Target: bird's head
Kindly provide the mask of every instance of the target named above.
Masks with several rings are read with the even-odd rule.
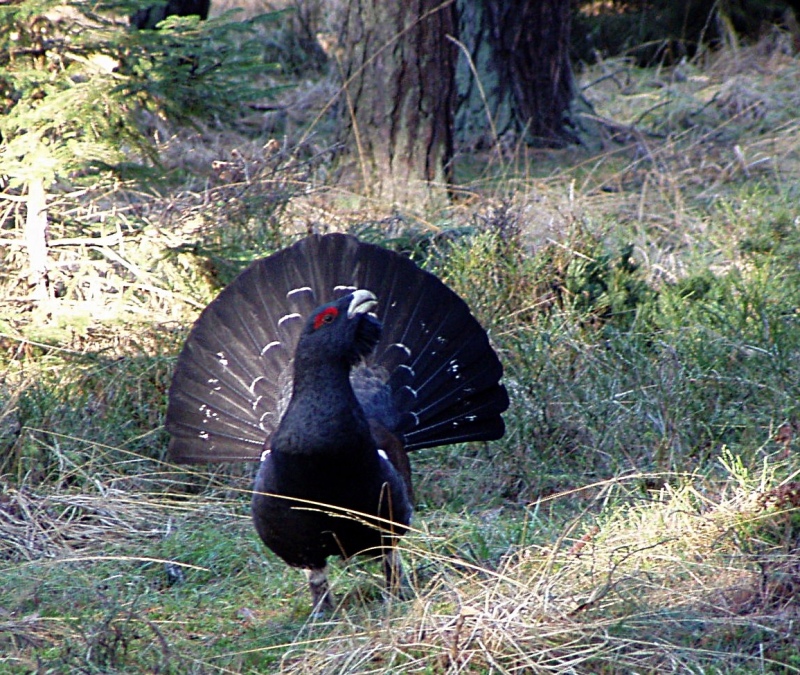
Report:
[[[370,312],[377,304],[377,297],[368,290],[359,289],[332,302],[315,309],[309,318],[300,337],[297,349],[297,357],[335,361],[344,360],[350,367],[370,353],[380,339],[382,328],[380,321]]]

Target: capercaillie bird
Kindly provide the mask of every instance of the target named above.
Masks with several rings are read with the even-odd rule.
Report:
[[[291,566],[306,569],[315,614],[334,607],[325,574],[328,556],[381,555],[388,588],[398,589],[402,574],[395,544],[408,528],[413,510],[409,451],[456,442],[499,439],[504,433],[503,413],[509,404],[500,362],[485,332],[464,301],[440,280],[399,254],[344,234],[313,235],[249,266],[206,307],[192,328],[178,359],[170,389],[166,420],[170,457],[177,462],[261,461],[254,483],[252,514],[256,530],[266,546]]]

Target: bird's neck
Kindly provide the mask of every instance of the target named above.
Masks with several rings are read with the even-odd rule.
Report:
[[[351,368],[345,363],[322,363],[305,360],[300,364],[296,362],[292,397],[286,411],[272,439],[272,448],[279,452],[308,455],[357,455],[363,452],[374,452],[374,444],[365,415],[353,391],[349,376]]]
[[[350,367],[346,361],[317,358],[313,354],[301,356],[296,355],[293,367],[293,396],[300,394],[301,395],[307,390],[318,390],[322,388],[349,388],[352,394],[352,388],[349,381]]]

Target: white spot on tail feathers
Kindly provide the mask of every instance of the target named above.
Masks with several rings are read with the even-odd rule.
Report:
[[[212,409],[205,404],[203,404],[197,409],[204,415],[203,423],[205,423],[210,419],[218,419],[219,415]]]
[[[228,362],[225,356],[224,352],[221,351],[217,353],[218,360],[220,364],[224,367],[228,367]]]
[[[449,362],[448,367],[448,371],[455,377],[453,378],[457,380],[461,379],[460,370],[460,366],[459,362],[455,359],[454,359]]]
[[[300,319],[302,318],[300,314],[296,313],[292,313],[284,316],[280,318],[278,322],[278,326],[281,326],[284,322],[295,319]]]
[[[343,291],[350,292],[357,290],[357,287],[350,285],[344,286],[346,285],[338,285],[333,288],[334,292],[339,292]]]
[[[379,448],[377,451],[380,457],[386,461],[388,462],[389,460],[387,453],[382,449]]]
[[[305,286],[306,287],[301,287],[290,290],[287,294],[287,299],[291,298],[293,295],[305,292],[310,292],[313,296],[313,291],[311,287]]]
[[[262,414],[259,420],[258,425],[259,429],[267,433],[271,432],[273,428],[273,424],[267,419],[274,416],[272,412],[267,412]]]
[[[264,346],[260,353],[262,356],[268,351],[273,348],[281,346],[281,342],[279,341],[273,341]]]
[[[258,376],[252,381],[250,387],[249,385],[249,390],[251,394],[255,394],[255,388],[259,380],[265,380],[267,379],[263,376]]]
[[[400,349],[405,352],[407,356],[411,356],[411,351],[405,344],[401,343],[394,343],[389,347],[396,347]]]

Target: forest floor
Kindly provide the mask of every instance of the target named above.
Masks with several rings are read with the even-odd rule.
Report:
[[[51,226],[53,281],[60,297],[34,305],[26,298],[23,248],[8,246],[0,279],[0,672],[167,673],[800,673],[800,111],[800,62],[777,32],[751,47],[734,46],[671,68],[638,68],[623,59],[604,61],[579,72],[581,93],[593,107],[597,148],[517,149],[457,159],[458,198],[444,213],[398,212],[333,180],[330,119],[319,115],[333,88],[323,77],[283,93],[279,111],[253,113],[236,129],[158,127],[159,149],[170,180],[156,188],[109,180],[60,197]],[[163,417],[172,366],[191,322],[215,293],[252,259],[270,252],[308,231],[348,231],[409,253],[462,294],[487,328],[502,359],[512,400],[502,441],[422,451],[412,456],[417,502],[414,529],[401,546],[414,591],[408,601],[382,598],[379,566],[357,561],[332,565],[338,608],[329,620],[312,620],[304,575],[288,569],[261,545],[249,520],[250,467],[178,467],[167,462]],[[4,214],[3,240],[21,236],[20,218]]]

